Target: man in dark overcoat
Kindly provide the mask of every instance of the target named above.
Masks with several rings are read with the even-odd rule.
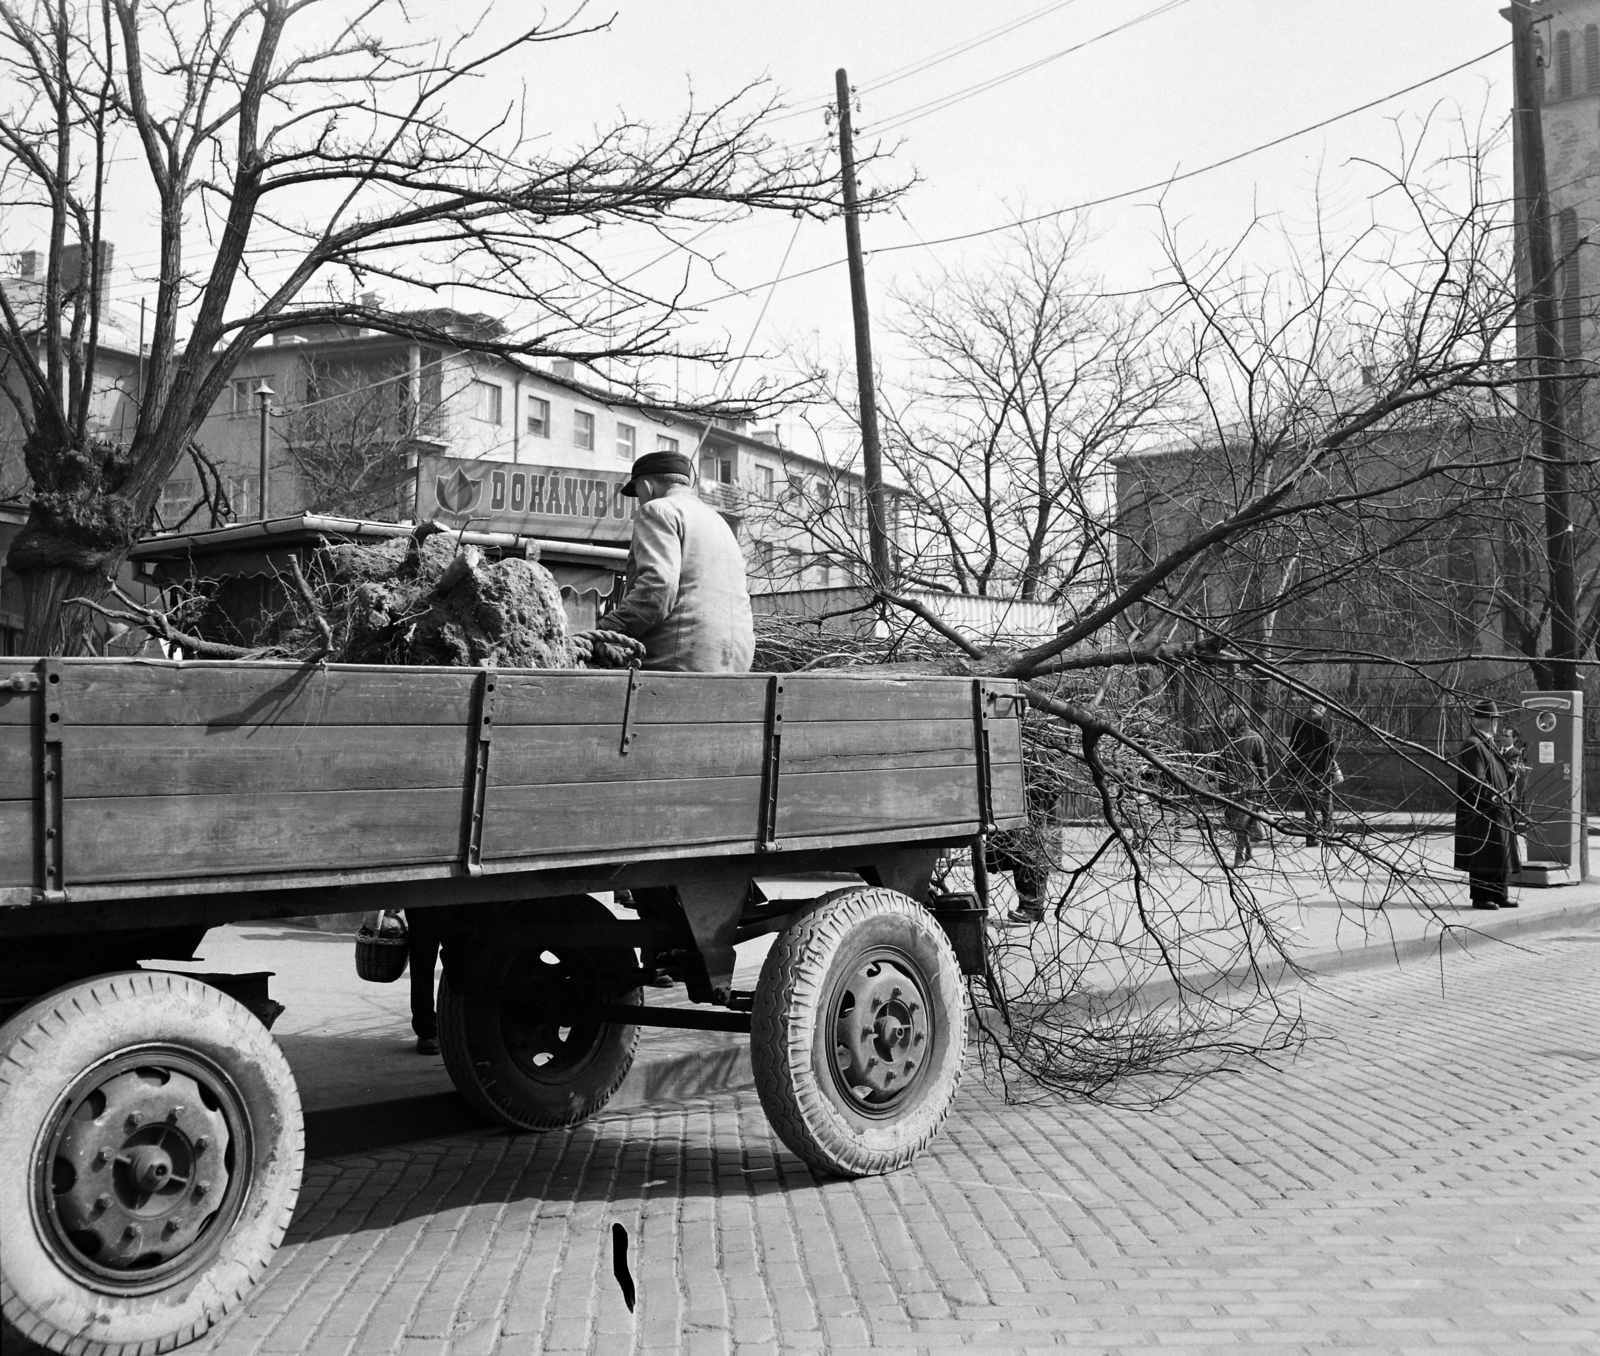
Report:
[[[1326,704],[1314,701],[1306,712],[1296,717],[1290,731],[1288,768],[1291,780],[1298,794],[1307,826],[1306,846],[1312,846],[1320,835],[1332,834],[1332,807],[1336,748]]]
[[[1478,701],[1471,710],[1471,731],[1456,759],[1457,771],[1454,868],[1468,873],[1472,908],[1491,909],[1518,907],[1508,893],[1508,876],[1522,865],[1517,857],[1515,816],[1511,791],[1511,776],[1495,743],[1500,711],[1493,701]]]

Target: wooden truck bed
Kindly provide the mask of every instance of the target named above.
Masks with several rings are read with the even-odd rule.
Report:
[[[876,842],[952,841],[1023,822],[1024,807],[1016,688],[1008,682],[959,678],[482,670],[91,659],[0,660],[0,936],[16,906],[483,876],[655,859],[767,853],[779,875],[784,852]]]

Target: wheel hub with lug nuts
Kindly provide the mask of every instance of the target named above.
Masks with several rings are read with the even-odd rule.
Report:
[[[82,1093],[58,1127],[52,1160],[52,1198],[57,1224],[72,1249],[95,1268],[131,1272],[161,1267],[177,1259],[194,1242],[220,1206],[229,1177],[226,1165],[230,1137],[227,1119],[191,1074],[178,1069],[143,1066],[123,1069]]]
[[[870,954],[862,958],[842,985],[835,1023],[836,1068],[839,1084],[859,1107],[866,1110],[885,1108],[902,1098],[914,1086],[929,1057],[932,1032],[927,995],[909,967],[881,954]]]

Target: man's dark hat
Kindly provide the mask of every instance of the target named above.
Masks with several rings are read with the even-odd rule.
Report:
[[[622,487],[621,494],[630,497],[637,497],[636,482],[640,477],[660,475],[679,475],[692,478],[692,467],[688,457],[676,452],[653,452],[639,457],[633,464],[628,482]]]
[[[1471,709],[1471,715],[1475,718],[1497,719],[1501,717],[1503,713],[1498,703],[1492,699],[1480,699],[1474,703]]]

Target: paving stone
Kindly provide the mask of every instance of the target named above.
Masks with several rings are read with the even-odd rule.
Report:
[[[603,1118],[568,1132],[531,1137],[485,1132],[310,1165],[288,1245],[250,1301],[193,1348],[197,1356],[477,1356],[668,1351],[713,1356],[777,1349],[1117,1353],[1219,1350],[1474,1353],[1600,1351],[1600,988],[1593,947],[1573,935],[1524,938],[1518,948],[1485,946],[1437,965],[1345,974],[1294,993],[1319,1040],[1294,1059],[1200,1083],[1157,1114],[1093,1105],[1009,1105],[971,1075],[943,1134],[911,1169],[887,1179],[818,1182],[774,1137],[750,1094]],[[629,1228],[640,1307],[629,1316],[610,1271],[611,1222]]]

